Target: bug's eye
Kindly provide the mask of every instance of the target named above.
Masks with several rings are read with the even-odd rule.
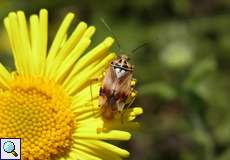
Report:
[[[114,62],[111,62],[111,64],[114,64]]]
[[[122,63],[122,60],[120,58],[119,63]]]

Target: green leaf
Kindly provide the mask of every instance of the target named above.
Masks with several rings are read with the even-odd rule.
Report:
[[[194,88],[197,84],[201,82],[208,77],[213,73],[215,73],[216,69],[216,61],[214,59],[208,58],[210,59],[205,59],[201,61],[194,65],[190,73],[184,83],[184,87],[187,88]]]
[[[178,94],[176,90],[171,86],[165,82],[155,82],[147,84],[141,86],[140,90],[141,94],[145,94],[156,95],[162,98],[169,100],[175,98]]]

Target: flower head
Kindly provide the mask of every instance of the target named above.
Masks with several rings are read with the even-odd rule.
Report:
[[[23,11],[11,12],[4,20],[4,22],[9,38],[15,62],[16,70],[11,73],[0,63],[0,137],[22,138],[22,159],[27,160],[62,159],[120,159],[129,155],[127,151],[110,144],[102,140],[129,140],[132,135],[128,132],[123,130],[138,126],[138,122],[130,122],[138,115],[142,113],[142,109],[137,107],[128,110],[125,114],[123,123],[117,118],[111,121],[104,121],[100,114],[98,105],[98,99],[99,89],[101,82],[91,84],[91,80],[96,77],[99,77],[116,55],[113,53],[108,53],[110,48],[113,43],[113,39],[109,37],[92,49],[83,54],[91,43],[91,38],[95,31],[95,27],[91,26],[88,27],[86,23],[80,22],[69,37],[67,34],[68,29],[74,17],[73,13],[67,14],[60,27],[49,49],[47,49],[48,35],[48,12],[43,8],[39,14],[30,16],[29,24],[28,25]]]

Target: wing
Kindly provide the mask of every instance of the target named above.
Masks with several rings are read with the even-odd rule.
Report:
[[[101,114],[103,117],[104,118],[109,119],[113,119],[115,114],[116,114],[117,110],[117,105],[116,104],[114,105],[110,105],[107,100],[104,104],[105,105],[102,105],[100,109],[101,113]]]
[[[115,82],[116,78],[116,76],[114,72],[112,67],[110,66],[107,70],[104,78],[102,82],[102,89],[107,91],[107,94],[110,94],[106,96],[108,96],[112,94],[112,92],[114,89],[116,85],[114,82]]]
[[[99,106],[100,107],[105,106],[107,102],[107,98],[106,95],[100,95],[99,98],[99,102],[98,100]]]
[[[127,72],[124,76],[117,80],[116,87],[115,89],[117,94],[119,95],[117,96],[123,97],[120,99],[126,99],[129,94],[131,90],[131,82],[133,75],[134,74],[130,71],[131,72]]]

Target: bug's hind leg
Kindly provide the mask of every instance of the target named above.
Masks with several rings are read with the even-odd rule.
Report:
[[[123,107],[122,110],[119,111],[119,113],[121,113],[121,123],[124,123],[124,115],[128,109],[133,103],[136,97],[137,93],[137,90],[136,92],[135,88],[137,81],[135,78],[133,78],[130,83],[131,83],[131,88],[130,95],[129,93],[127,100],[126,98],[125,105]],[[126,108],[123,110],[125,111],[121,112],[123,109],[123,108]]]
[[[123,112],[121,112],[121,122],[124,123],[124,116],[127,110],[130,108],[134,101],[136,97],[137,93],[137,91],[133,89],[130,93],[126,101],[127,108],[125,105],[125,108]]]
[[[94,100],[93,91],[92,85],[95,83],[102,81],[102,80],[104,76],[104,72],[102,75],[97,78],[91,79],[89,83],[90,83],[90,92],[91,98],[90,103],[91,101],[92,110],[94,114],[95,117],[96,115],[96,111],[94,110],[97,110],[93,107],[95,106],[93,100]],[[100,92],[98,92],[98,95],[100,95]],[[97,105],[99,106],[98,103]],[[101,88],[100,89],[101,91]]]

